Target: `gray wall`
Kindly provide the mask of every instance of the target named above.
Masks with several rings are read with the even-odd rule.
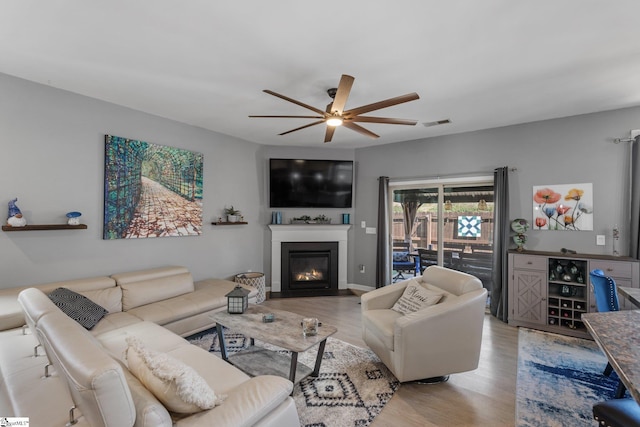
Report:
[[[100,275],[166,265],[186,265],[197,279],[212,277],[228,277],[247,270],[260,271],[263,267],[262,231],[264,226],[260,213],[261,188],[264,164],[259,145],[63,91],[0,74],[0,137],[2,148],[0,159],[0,213],[3,223],[7,213],[7,201],[18,196],[18,204],[30,224],[66,223],[65,213],[74,210],[82,212],[81,220],[88,225],[88,230],[56,231],[0,232],[0,288]],[[193,150],[204,154],[203,230],[201,236],[102,241],[104,134],[110,134]],[[222,227],[210,225],[211,221],[222,215],[223,206],[231,204],[240,209],[250,225]]]
[[[356,160],[359,166],[355,224],[365,220],[369,226],[375,226],[377,217],[377,176],[400,178],[445,176],[473,172],[492,172],[496,167],[507,166],[518,170],[509,174],[510,183],[510,217],[532,219],[532,187],[538,185],[584,183],[593,183],[594,201],[594,231],[572,232],[554,232],[529,230],[526,248],[531,250],[558,251],[564,247],[583,253],[612,254],[611,236],[614,225],[619,224],[621,234],[620,247],[623,256],[628,253],[628,216],[627,212],[628,170],[628,143],[614,144],[611,139],[618,137],[628,137],[630,129],[640,129],[640,108],[630,108],[467,133],[367,148],[356,150]],[[355,271],[352,282],[370,286],[375,286],[375,235],[367,235],[358,226],[355,231],[355,258],[351,260],[352,265],[364,264],[367,271],[363,274]],[[596,246],[596,234],[606,234],[606,246]]]
[[[613,145],[611,138],[627,136],[630,129],[640,129],[640,107],[362,149],[312,148],[263,146],[49,87],[0,74],[0,139],[3,151],[0,160],[0,209],[14,196],[30,224],[65,223],[65,212],[79,210],[88,230],[0,233],[0,288],[114,273],[171,264],[188,266],[196,279],[211,277],[227,278],[246,270],[270,272],[270,234],[267,227],[271,217],[267,194],[267,159],[273,157],[343,159],[356,161],[356,208],[350,210],[353,225],[349,243],[349,283],[375,286],[375,235],[366,235],[359,225],[362,220],[375,227],[377,216],[377,177],[383,175],[398,178],[462,174],[469,172],[492,172],[495,167],[506,166],[518,168],[510,175],[511,217],[531,218],[531,192],[534,185],[592,182],[594,187],[594,232],[529,232],[528,249],[555,250],[566,247],[589,253],[611,254],[611,229],[616,222],[621,228],[621,247],[626,254],[628,228],[626,214],[627,144]],[[204,224],[202,236],[102,241],[104,134],[110,134],[202,152],[204,156]],[[250,225],[225,227],[210,225],[230,203],[241,210]],[[338,223],[342,210],[310,210],[292,209],[284,211],[285,220],[303,214],[326,214]],[[595,246],[595,234],[607,235],[607,246]],[[356,271],[359,264],[367,266],[365,275]],[[3,222],[7,212],[0,210],[0,218]]]

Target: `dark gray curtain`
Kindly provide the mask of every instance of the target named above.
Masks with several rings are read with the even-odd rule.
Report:
[[[508,321],[508,271],[507,254],[509,243],[510,226],[509,215],[508,178],[508,167],[501,167],[494,170],[494,216],[493,263],[493,286],[491,290],[490,305],[490,310],[493,315],[504,322]]]
[[[389,186],[389,177],[381,176],[379,179],[379,189],[377,232],[376,278],[376,289],[385,286],[391,282],[391,272],[389,246],[389,216],[388,218],[389,204],[388,194]]]
[[[630,240],[629,256],[633,258],[640,259],[640,168],[637,166],[640,166],[640,136],[637,136],[634,141],[630,143],[630,191],[631,195],[630,200],[630,232],[629,236]]]

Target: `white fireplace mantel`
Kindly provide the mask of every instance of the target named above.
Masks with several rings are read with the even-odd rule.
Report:
[[[269,225],[271,232],[271,292],[281,292],[281,282],[282,278],[281,265],[281,242],[338,242],[338,289],[347,289],[348,230],[352,227],[348,224],[343,225],[317,224],[294,224],[290,225]]]

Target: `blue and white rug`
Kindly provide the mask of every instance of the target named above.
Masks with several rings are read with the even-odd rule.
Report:
[[[307,377],[294,386],[293,395],[302,427],[366,427],[374,420],[399,387],[399,382],[371,350],[358,347],[337,339],[328,337],[318,378]],[[215,327],[187,338],[191,343],[220,356],[219,343]],[[225,331],[225,340],[228,352],[232,353],[247,347],[250,340],[241,334]],[[317,345],[304,353],[299,353],[298,361],[310,367],[314,367],[317,350]],[[256,345],[285,353],[289,352],[256,340]]]
[[[618,378],[615,372],[608,378],[602,374],[608,361],[594,341],[570,337],[523,328],[519,328],[518,344],[517,388],[516,407],[516,427],[528,426],[563,427],[595,426],[591,409],[595,403],[613,398],[618,382]]]

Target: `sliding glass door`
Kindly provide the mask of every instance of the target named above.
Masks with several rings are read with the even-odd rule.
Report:
[[[391,234],[393,251],[406,250],[418,261],[417,275],[430,265],[438,265],[470,273],[479,278],[487,289],[491,289],[492,282],[491,275],[492,267],[494,222],[493,211],[493,183],[487,176],[466,182],[453,182],[429,186],[418,183],[394,183],[389,185],[392,196]],[[399,276],[394,271],[394,278]]]

